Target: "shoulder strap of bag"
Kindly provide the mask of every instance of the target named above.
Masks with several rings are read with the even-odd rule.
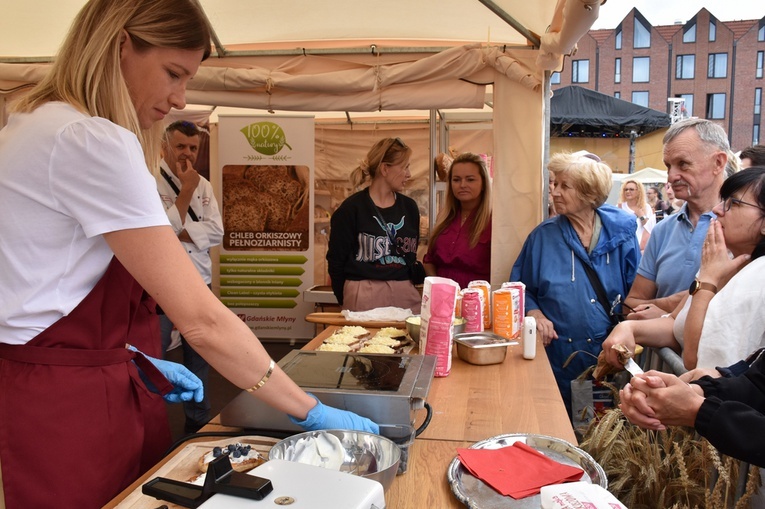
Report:
[[[160,168],[160,172],[162,177],[166,180],[177,196],[180,194],[180,190],[170,177],[165,171],[164,169]],[[198,218],[190,206],[189,205],[187,213],[192,220],[193,221],[198,222]]]
[[[605,288],[604,288],[600,279],[592,267],[583,261],[582,264],[590,282],[596,294],[597,299],[605,311],[610,320],[613,321],[613,317],[611,315],[611,307],[609,303]]]

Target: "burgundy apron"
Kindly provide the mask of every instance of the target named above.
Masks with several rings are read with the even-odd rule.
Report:
[[[103,276],[90,293],[68,316],[63,317],[25,345],[0,344],[0,464],[7,508],[97,508],[104,505],[159,460],[171,441],[165,404],[161,396],[150,392],[140,379],[133,358],[164,393],[169,389],[169,382],[144,358],[125,348],[127,342],[153,357],[161,356],[158,321],[154,311],[155,303],[115,257]]]

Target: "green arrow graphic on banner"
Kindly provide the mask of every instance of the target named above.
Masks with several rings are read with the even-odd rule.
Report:
[[[267,278],[245,277],[220,277],[220,286],[231,286],[235,287],[244,286],[271,287],[297,287],[302,284],[302,280],[298,278]]]
[[[246,264],[305,264],[308,260],[305,256],[299,255],[241,255],[225,254],[220,256],[220,262],[223,263]]]
[[[305,271],[302,267],[296,266],[275,267],[263,266],[255,266],[250,265],[246,266],[220,266],[220,273],[226,275],[301,275],[305,273]]]
[[[299,296],[300,293],[294,289],[282,289],[250,288],[221,288],[220,293],[221,297],[288,297],[293,298]]]
[[[297,306],[297,303],[293,300],[261,299],[238,299],[222,298],[221,300],[223,304],[230,308],[293,308]]]

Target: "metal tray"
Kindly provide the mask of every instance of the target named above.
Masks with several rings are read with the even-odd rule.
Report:
[[[491,332],[485,331],[481,332],[467,332],[454,335],[454,341],[472,348],[486,348],[518,345],[518,341],[513,341]]]
[[[472,444],[471,449],[496,449],[509,446],[518,441],[522,442],[554,460],[564,464],[579,467],[585,471],[580,481],[599,485],[606,490],[608,483],[605,473],[600,465],[587,453],[564,440],[548,436],[533,434],[503,434]],[[518,500],[502,495],[473,475],[461,464],[459,457],[455,457],[447,469],[447,478],[451,488],[458,500],[470,508],[493,509],[538,509],[541,505],[541,498],[539,494]]]

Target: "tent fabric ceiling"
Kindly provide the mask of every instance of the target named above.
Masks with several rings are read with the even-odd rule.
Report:
[[[388,0],[381,2],[366,0],[325,0],[319,3],[300,0],[200,0],[222,45],[231,49],[252,46],[266,47],[272,46],[300,48],[305,41],[321,41],[321,47],[343,47],[354,41],[371,41],[379,46],[398,41],[451,41],[451,46],[474,42],[527,45],[526,39],[491,10],[476,0]],[[0,19],[0,57],[16,57],[43,58],[53,56],[76,14],[86,1],[82,0],[29,0],[22,2],[4,2]],[[496,5],[534,33],[544,35],[556,9],[556,0],[539,0],[531,3],[521,0],[493,0]]]
[[[671,121],[668,114],[647,108],[591,90],[574,85],[556,89],[550,102],[551,116],[551,134],[556,135],[565,135],[569,132],[590,135],[594,133],[625,133],[629,135],[630,130],[635,130],[636,134],[645,134],[670,125]]]
[[[338,75],[346,75],[345,86],[355,83],[344,71],[360,68],[368,87],[360,92],[358,110],[443,108],[459,87],[469,86],[462,92],[470,106],[483,100],[485,85],[493,82],[494,100],[493,140],[495,169],[494,189],[502,204],[513,203],[513,213],[497,213],[493,221],[492,284],[504,282],[528,232],[542,219],[542,200],[545,127],[544,90],[538,86],[545,70],[555,69],[597,17],[600,0],[387,0],[378,4],[367,0],[324,0],[320,2],[282,0],[199,0],[212,24],[224,54],[209,59],[187,96],[190,103],[275,109],[273,101],[292,94],[294,110],[352,109],[350,99],[335,99],[332,92],[290,90],[285,86],[276,86],[275,73],[286,73],[284,83],[310,82],[308,69],[320,69],[319,60],[333,56]],[[0,28],[0,126],[6,121],[7,105],[15,93],[21,93],[41,77],[84,0],[31,0],[3,3]],[[542,51],[529,51],[528,39],[492,10],[507,14],[540,41]],[[464,55],[442,70],[433,55],[450,58],[453,50]],[[227,87],[228,77],[236,86],[233,90]],[[381,86],[380,78],[392,78]]]

